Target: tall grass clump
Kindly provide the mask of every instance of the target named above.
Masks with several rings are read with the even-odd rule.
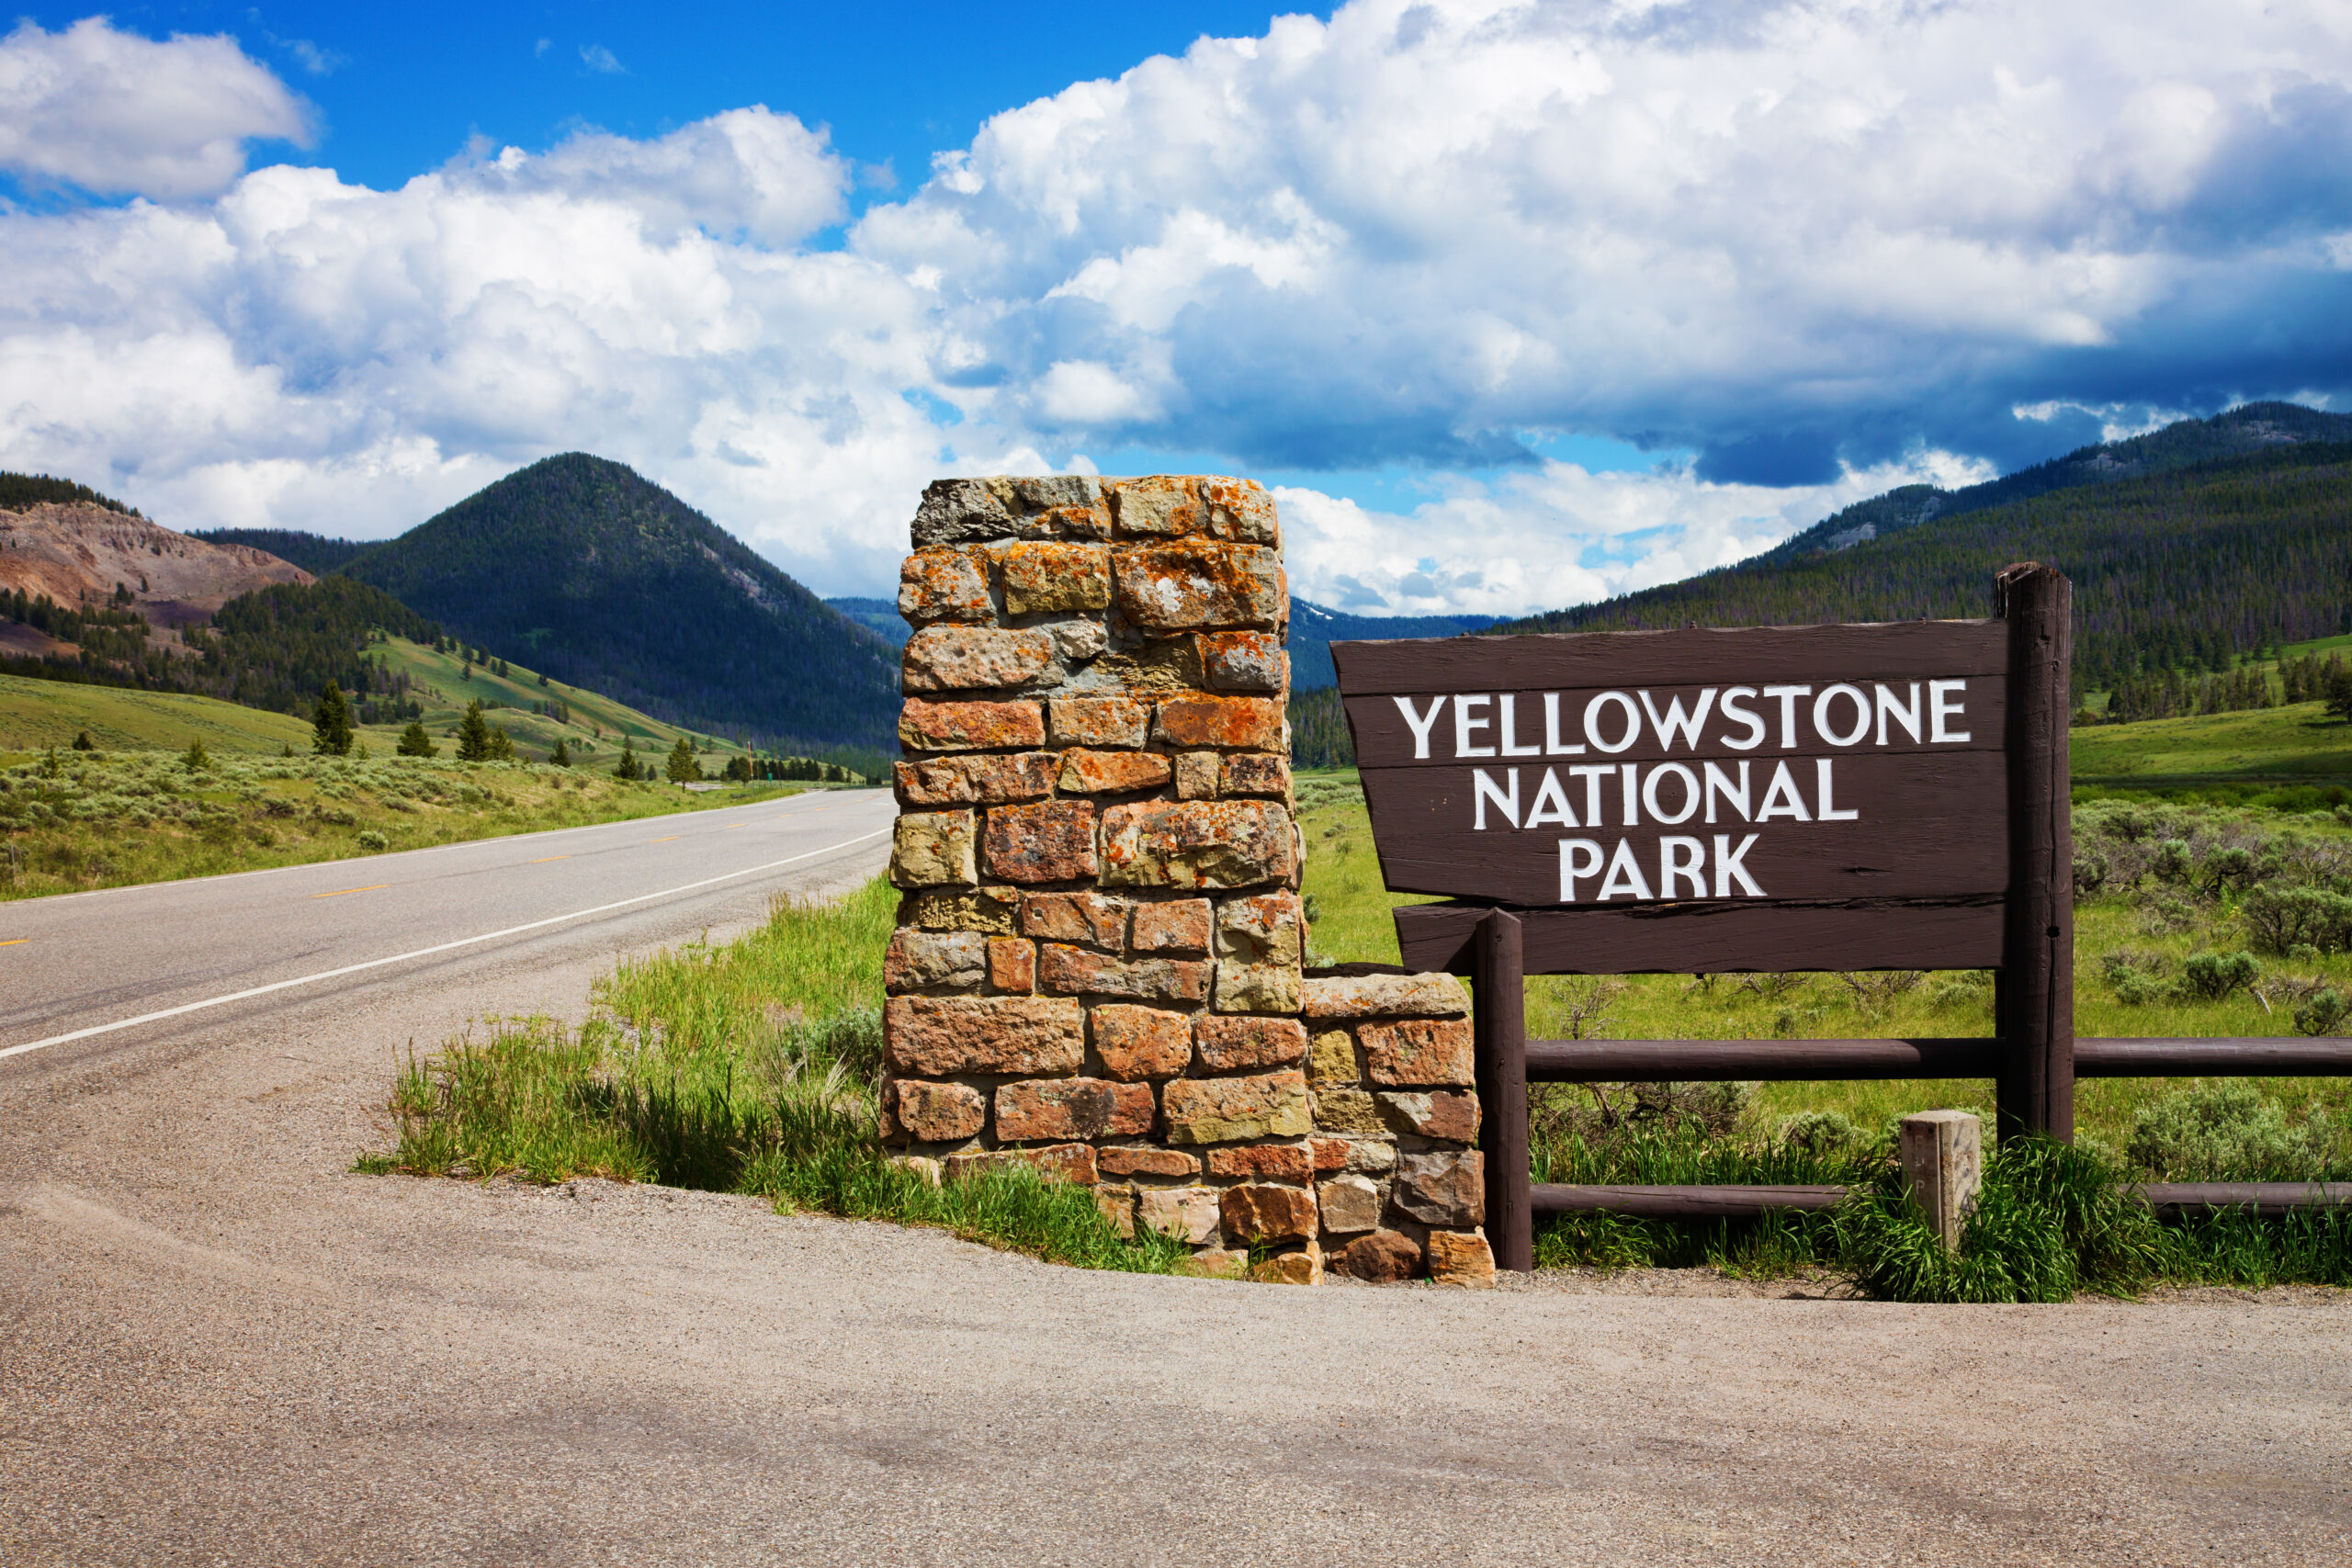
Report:
[[[358,1159],[359,1171],[554,1182],[587,1176],[765,1197],[780,1208],[943,1227],[965,1238],[1083,1267],[1156,1272],[1180,1270],[1190,1249],[1148,1231],[1130,1241],[1111,1229],[1088,1189],[1047,1181],[1018,1165],[941,1186],[887,1160],[878,1144],[876,1096],[882,1064],[880,960],[895,919],[897,893],[878,879],[832,905],[778,900],[762,929],[727,944],[698,943],[624,964],[594,988],[593,1016],[576,1031],[546,1017],[494,1021],[485,1041],[464,1037],[400,1065],[383,1118],[390,1145]]]

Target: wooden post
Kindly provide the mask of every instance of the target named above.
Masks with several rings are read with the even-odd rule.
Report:
[[[1481,919],[1476,952],[1476,1074],[1481,1111],[1480,1145],[1484,1157],[1485,1227],[1498,1269],[1524,1272],[1533,1269],[1528,1113],[1525,1057],[1524,977],[1521,920],[1507,911],[1492,908]]]
[[[1996,1009],[2003,1063],[1997,1087],[1998,1134],[2043,1134],[2070,1143],[2074,1134],[2073,920],[2068,725],[2070,718],[2071,582],[2056,570],[2030,562],[2007,567],[1996,579],[2001,614],[2007,623],[2008,676],[2007,716],[2008,875]]]

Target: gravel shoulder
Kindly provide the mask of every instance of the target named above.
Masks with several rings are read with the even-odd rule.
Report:
[[[2352,1471],[2341,1457],[2352,1396],[2352,1292],[2187,1291],[2059,1307],[1908,1308],[1832,1299],[1829,1280],[1735,1281],[1695,1271],[1557,1271],[1482,1294],[1409,1287],[1304,1290],[1062,1270],[917,1230],[775,1213],[752,1200],[584,1181],[549,1189],[349,1175],[395,1050],[490,1011],[578,1011],[611,953],[582,945],[487,960],[431,987],[365,986],[0,1076],[0,1562],[1305,1562],[2324,1563],[2352,1556]]]

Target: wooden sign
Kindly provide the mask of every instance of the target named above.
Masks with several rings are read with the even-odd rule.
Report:
[[[1526,910],[1529,971],[1611,973],[1738,968],[1970,967],[1997,965],[2014,854],[2009,828],[2012,624],[1990,620],[1334,643],[1333,652],[1385,884],[1392,891],[1454,896],[1464,903],[1397,911],[1407,964],[1468,971],[1470,933],[1486,906]]]

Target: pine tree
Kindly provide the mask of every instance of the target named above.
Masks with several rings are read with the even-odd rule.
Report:
[[[510,735],[503,725],[492,727],[490,742],[490,761],[512,761],[516,760],[516,753]]]
[[[191,774],[210,770],[211,761],[200,738],[192,740],[187,752],[183,755],[182,763],[184,770]],[[53,747],[50,755],[53,763],[55,755]]]
[[[572,765],[572,760],[565,739],[560,737],[548,760],[555,766],[568,768]]]
[[[613,775],[623,781],[637,781],[644,778],[643,765],[634,751],[631,740],[625,735],[623,753]]]
[[[87,730],[85,729],[78,732],[72,744],[74,750],[87,752],[96,750],[96,747]]]
[[[726,779],[732,782],[750,782],[753,777],[752,764],[748,757],[737,756],[729,761],[725,772]]]
[[[347,756],[353,748],[354,729],[349,705],[338,684],[331,679],[325,685],[314,711],[313,753],[323,755]]]
[[[458,726],[457,754],[459,760],[468,762],[479,762],[491,760],[492,744],[491,728],[483,716],[482,705],[478,699],[469,704]]]
[[[437,750],[422,723],[413,720],[403,731],[397,749],[398,755],[428,758],[437,755]]]
[[[700,780],[704,775],[687,737],[681,735],[667,760],[665,769],[667,778],[674,784]]]

